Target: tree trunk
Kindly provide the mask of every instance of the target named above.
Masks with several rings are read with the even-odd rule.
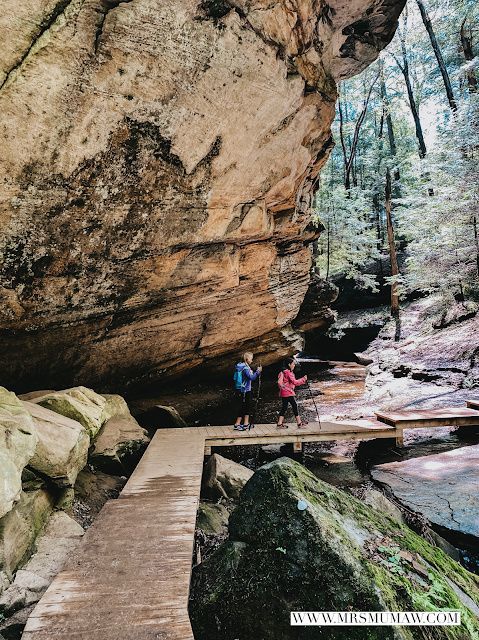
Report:
[[[418,150],[419,156],[422,160],[426,156],[427,150],[424,138],[422,126],[411,83],[409,72],[409,68],[407,60],[405,60],[402,70],[406,85],[409,103],[412,115],[414,120],[416,137],[418,142]]]
[[[474,234],[476,249],[476,269],[477,275],[479,278],[479,236],[478,231],[477,218],[475,214],[473,214],[473,219],[472,219]]]
[[[330,264],[330,220],[328,220],[327,229],[327,264],[325,280],[329,280]]]
[[[449,76],[442,54],[441,50],[434,31],[429,15],[425,6],[423,0],[415,0],[419,8],[424,25],[429,36],[430,41],[436,57],[443,80],[450,108],[454,113],[457,109],[457,106]]]
[[[380,90],[383,107],[383,113],[385,117],[391,156],[396,160],[397,152],[397,147],[395,139],[394,129],[391,115],[389,98],[387,92],[384,76],[383,64],[381,62],[380,71]],[[400,179],[400,172],[398,167],[396,165],[394,172],[394,178],[397,183]],[[397,192],[396,196],[400,197],[399,187],[397,184]]]
[[[347,153],[346,145],[344,137],[344,120],[342,104],[341,98],[339,98],[338,101],[339,125],[339,129],[340,139],[342,149],[344,166],[343,169],[343,177],[346,189],[348,189],[346,182],[346,170],[348,162],[347,159],[348,154]]]
[[[407,48],[406,44],[407,14],[407,6],[404,15],[404,24],[403,29],[398,30],[402,56],[402,64],[396,60],[400,69],[403,74],[405,81],[410,109],[414,120],[416,136],[418,143],[418,152],[421,159],[425,157],[427,153],[419,112],[414,95],[410,75]]]
[[[369,102],[373,89],[380,74],[377,74],[373,80],[364,101],[362,110],[355,125],[354,136],[351,144],[349,157],[346,164],[345,181],[345,187],[348,192],[351,187],[351,174],[354,167],[353,165],[357,151],[360,131],[366,116]],[[355,174],[353,176],[356,187],[357,183]],[[343,153],[345,147],[343,145]],[[340,129],[341,127],[341,121],[340,123]]]
[[[460,35],[462,50],[463,48],[464,57],[467,62],[471,62],[474,58],[472,38],[472,30],[470,27],[468,34],[466,27],[467,15],[461,24]],[[477,90],[477,79],[474,71],[472,68],[467,71],[467,81],[469,89],[472,93]]]
[[[399,301],[398,284],[397,280],[399,273],[396,248],[395,244],[394,231],[391,212],[392,205],[391,198],[391,176],[389,166],[386,170],[385,203],[387,230],[389,248],[391,267],[391,275],[393,279],[391,286],[391,316],[396,319],[396,328],[395,339],[397,342],[400,338],[399,305]]]

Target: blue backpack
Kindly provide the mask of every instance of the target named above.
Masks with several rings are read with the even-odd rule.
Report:
[[[235,388],[237,391],[241,391],[244,392],[246,387],[247,381],[243,379],[243,369],[241,369],[235,368],[234,376],[233,377]]]

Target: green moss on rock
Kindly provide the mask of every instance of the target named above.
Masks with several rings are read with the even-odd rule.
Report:
[[[319,480],[305,468],[290,459],[282,458],[260,468],[243,489],[238,506],[229,519],[230,540],[194,570],[190,611],[196,639],[201,640],[279,640],[320,638],[377,639],[402,638],[409,639],[430,638],[479,639],[479,622],[474,612],[479,602],[479,579],[406,527],[347,494]],[[307,610],[383,610],[396,611],[419,610],[461,610],[463,623],[461,627],[419,628],[415,627],[389,628],[385,627],[301,628],[289,627],[289,612]]]
[[[223,532],[227,526],[229,515],[228,510],[223,505],[204,502],[199,504],[196,527],[208,534],[219,534]]]
[[[81,386],[61,391],[55,392],[33,399],[34,402],[50,410],[77,421],[85,428],[92,439],[96,436],[105,420],[105,407],[107,403],[104,397],[85,387]]]

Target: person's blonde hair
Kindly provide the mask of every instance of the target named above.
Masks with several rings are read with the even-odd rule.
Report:
[[[254,354],[250,352],[245,352],[243,355],[243,359],[245,362],[250,359],[253,360],[254,356]]]

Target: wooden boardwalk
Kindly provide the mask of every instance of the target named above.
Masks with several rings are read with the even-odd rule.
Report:
[[[193,640],[188,613],[188,599],[196,515],[198,506],[204,455],[204,433],[196,429],[158,430],[118,499],[107,502],[93,525],[86,531],[78,552],[54,580],[28,619],[22,638],[28,640]]]
[[[352,421],[328,421],[310,424],[302,428],[279,429],[274,425],[258,425],[250,431],[240,432],[222,426],[158,430],[118,499],[108,501],[93,524],[87,531],[78,550],[54,580],[28,619],[22,640],[194,640],[188,614],[188,600],[196,516],[199,500],[204,454],[210,452],[212,446],[225,446],[292,442],[297,449],[305,442],[330,441],[345,439],[401,438],[403,429],[430,426],[479,426],[479,402],[472,401],[476,408],[378,413],[376,418]]]

